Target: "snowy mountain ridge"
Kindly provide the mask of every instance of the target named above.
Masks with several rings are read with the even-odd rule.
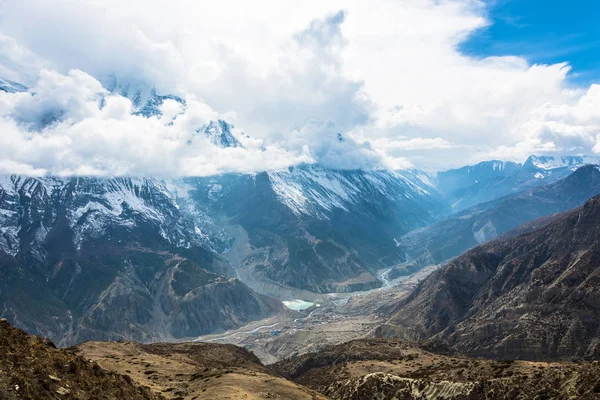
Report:
[[[13,256],[26,247],[42,248],[48,231],[58,224],[61,217],[65,219],[73,235],[73,245],[78,249],[85,243],[105,235],[109,236],[117,229],[129,231],[136,227],[147,226],[173,245],[179,247],[189,247],[193,244],[202,245],[212,248],[219,246],[201,231],[209,232],[213,229],[211,220],[208,216],[197,213],[193,215],[188,211],[182,211],[182,204],[187,204],[181,193],[175,193],[168,187],[166,181],[150,178],[63,178],[47,177],[37,178],[5,175],[0,177],[0,250]],[[175,187],[177,183],[169,183],[170,187]]]
[[[215,121],[211,121],[208,125],[197,130],[197,132],[203,132],[212,144],[222,148],[230,148],[243,147],[242,145],[232,132],[235,127],[223,120],[219,120]]]
[[[170,100],[175,101],[185,108],[187,104],[185,100],[178,96],[170,94],[158,94],[157,90],[153,87],[143,84],[120,83],[115,76],[111,76],[103,81],[104,86],[112,93],[120,95],[127,98],[131,101],[134,108],[134,114],[148,118],[153,117],[162,117],[161,107],[165,101]],[[234,126],[221,119],[209,121],[209,123],[196,129],[196,134],[204,134],[213,145],[223,148],[230,148],[243,147],[234,134]]]
[[[326,169],[317,165],[288,168],[284,170],[267,172],[279,200],[297,215],[313,215],[319,218],[327,219],[327,213],[336,208],[349,211],[349,205],[354,205],[364,200],[366,194],[372,195],[374,193],[392,199],[409,198],[428,195],[435,190],[427,179],[419,179],[420,171],[350,171]]]
[[[212,243],[211,233],[218,231],[203,205],[193,199],[194,191],[207,190],[209,199],[219,195],[223,184],[215,183],[205,188],[194,180],[163,180],[151,178],[73,178],[8,176],[3,174],[0,178],[0,249],[11,255],[18,254],[21,233],[35,231],[35,242],[39,247],[45,238],[46,230],[56,223],[59,215],[64,215],[73,234],[73,243],[78,249],[84,242],[106,235],[114,226],[129,229],[142,224],[149,224],[158,227],[162,236],[173,245],[180,247],[188,247],[193,243],[202,244],[211,248],[223,248],[219,243]],[[354,171],[332,170],[312,165],[307,165],[286,170],[268,172],[267,176],[280,202],[298,216],[310,216],[321,219],[328,219],[331,212],[336,208],[347,212],[351,211],[352,206],[369,200],[366,195],[385,197],[391,200],[399,200],[429,195],[434,189],[429,184],[417,178],[418,174],[413,171]],[[27,208],[19,205],[27,201]],[[34,226],[37,220],[41,220],[40,225]]]
[[[587,156],[583,155],[579,156],[539,156],[531,155],[522,166],[524,167],[531,167],[545,171],[563,168],[570,168],[574,170],[581,166],[588,164],[598,164],[600,161],[600,157]]]
[[[26,229],[34,238],[32,243],[44,241],[48,227],[56,221],[59,212],[64,212],[74,236],[74,245],[79,246],[88,239],[99,237],[113,226],[132,227],[143,222],[160,226],[160,234],[173,245],[185,247],[193,243],[201,243],[213,249],[223,249],[222,244],[212,243],[211,234],[218,231],[208,213],[191,198],[195,191],[205,189],[192,185],[184,179],[164,180],[149,178],[74,178],[7,176],[0,176],[0,250],[14,256],[18,252],[21,233]],[[399,201],[437,194],[434,178],[418,170],[390,171],[352,171],[327,169],[317,165],[304,165],[266,173],[273,191],[281,203],[299,217],[308,216],[327,220],[335,209],[350,212],[357,204],[377,198]],[[537,170],[531,179],[544,180],[552,169],[573,168],[595,160],[591,157],[565,157],[531,156],[526,163]],[[223,146],[237,147],[241,145],[231,133],[232,126],[223,120],[209,123],[204,130],[214,143]],[[223,186],[217,181],[207,189],[209,197],[218,196]],[[507,168],[505,162],[488,162],[490,168],[497,171]],[[43,217],[40,224],[32,227],[34,217]],[[26,207],[20,206],[23,201],[28,202]]]
[[[519,163],[494,160],[450,170],[437,172],[435,188],[440,191],[451,205],[454,211],[458,212],[478,204],[534,187],[555,182],[566,177],[578,168],[588,164],[596,164],[600,161],[600,157],[590,156],[543,156],[531,155],[523,164]]]

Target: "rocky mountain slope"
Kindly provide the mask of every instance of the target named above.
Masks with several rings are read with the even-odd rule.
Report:
[[[225,330],[268,315],[281,309],[281,304],[257,294],[230,275],[230,265],[213,250],[222,245],[217,234],[207,237],[202,231],[210,232],[210,218],[190,219],[162,181],[149,179],[31,178],[13,176],[0,179],[0,314],[27,331],[50,337],[62,346],[90,339],[134,339],[143,341],[196,336],[216,330]]]
[[[422,282],[397,308],[389,323],[397,327],[393,334],[412,339],[419,339],[431,337],[442,338],[461,351],[472,355],[499,358],[514,358],[534,360],[547,359],[597,359],[600,355],[600,253],[600,197],[594,197],[582,207],[566,213],[549,224],[525,234],[496,241],[474,248],[457,258]]]
[[[433,221],[445,210],[432,188],[415,174],[408,176],[393,172],[331,171],[311,165],[290,170],[252,175],[229,175],[211,178],[189,178],[185,180],[72,178],[6,176],[0,177],[0,268],[4,278],[0,284],[0,315],[31,332],[46,335],[62,345],[93,339],[169,340],[229,329],[280,311],[282,304],[258,294],[248,287],[284,298],[294,287],[316,291],[347,291],[380,286],[374,271],[397,262],[400,255],[394,245],[393,236]],[[226,140],[230,132],[228,126],[218,122],[206,128],[217,137]]]
[[[163,399],[163,397],[135,383],[130,377],[107,371],[68,350],[56,349],[50,341],[29,335],[22,331],[9,325],[6,320],[0,320],[0,398],[8,400],[25,399],[117,399],[137,399],[156,400]]]
[[[460,168],[437,172],[437,189],[444,194],[450,194],[454,192],[468,188],[491,179],[502,178],[521,170],[522,164],[497,160],[491,160],[489,161],[484,161],[474,165],[465,166]]]
[[[537,156],[531,155],[523,164],[500,161],[485,161],[473,166],[467,166],[457,169],[439,172],[436,177],[437,181],[436,188],[443,194],[445,199],[451,206],[454,212],[459,212],[481,203],[483,203],[528,189],[552,183],[564,178],[580,167],[589,164],[598,164],[600,159],[596,157],[580,156]]]
[[[437,220],[449,211],[424,176],[412,171],[395,172],[385,171],[347,171],[326,169],[318,166],[301,166],[279,171],[267,172],[252,176],[230,175],[217,178],[198,178],[189,181],[196,189],[193,195],[197,205],[202,203],[205,213],[225,222],[233,239],[231,249],[224,254],[235,267],[242,280],[258,291],[276,294],[290,287],[317,292],[346,292],[377,287],[381,285],[375,273],[379,269],[389,267],[405,258],[395,245],[396,232],[404,233]]]
[[[600,374],[597,363],[589,364],[553,363],[512,361],[496,361],[469,358],[451,353],[437,342],[414,344],[398,340],[364,339],[346,343],[317,352],[285,360],[276,364],[272,368],[288,376],[295,381],[327,395],[332,399],[356,400],[363,399],[507,399],[597,399],[600,392]]]
[[[8,400],[27,399],[35,400],[46,399],[132,399],[158,400],[163,399],[258,399],[271,398],[305,400],[319,400],[327,397],[286,379],[262,365],[252,353],[236,346],[199,343],[161,344],[143,345],[133,342],[87,342],[75,348],[57,349],[50,340],[28,335],[23,331],[13,327],[5,320],[0,320],[0,398]]]
[[[567,177],[557,182],[528,190],[475,206],[427,227],[409,233],[397,239],[398,248],[405,253],[410,262],[393,271],[390,276],[408,269],[414,269],[426,265],[439,263],[458,255],[472,247],[495,238],[522,224],[544,216],[568,210],[582,205],[586,200],[600,193],[600,171],[597,166],[589,165],[578,169]]]

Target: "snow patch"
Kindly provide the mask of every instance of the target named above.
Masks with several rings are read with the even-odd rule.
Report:
[[[498,236],[495,226],[489,220],[484,226],[473,232],[474,237],[477,242],[481,244],[482,243],[494,238]]]
[[[600,160],[598,157],[582,156],[531,156],[526,162],[541,170],[550,170],[562,168],[575,167],[582,166],[588,164],[597,164]]]
[[[422,172],[417,173],[410,171],[369,171],[355,170],[349,171],[325,169],[317,165],[298,167],[267,173],[274,191],[282,203],[290,209],[296,215],[310,215],[323,219],[328,219],[328,213],[335,209],[348,211],[350,206],[365,200],[365,196],[383,196],[389,199],[396,200],[408,199],[429,194],[432,187],[431,180]]]

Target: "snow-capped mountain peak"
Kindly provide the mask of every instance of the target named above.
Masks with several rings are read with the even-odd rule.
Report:
[[[159,95],[154,87],[143,83],[123,82],[113,75],[100,80],[103,86],[111,93],[128,98],[132,103],[135,115],[140,115],[145,117],[162,116],[160,108],[165,100],[173,100],[185,106],[186,102],[181,97],[171,94]]]
[[[528,158],[524,164],[524,167],[528,167],[546,171],[561,168],[570,168],[582,166],[586,164],[597,164],[600,160],[600,158],[588,156],[537,156],[533,155]]]
[[[186,193],[173,190],[182,184],[178,181],[167,182],[151,178],[60,178],[50,177],[34,178],[15,175],[0,175],[0,251],[14,256],[23,248],[43,248],[45,236],[40,234],[61,224],[60,215],[64,216],[72,235],[73,244],[77,249],[84,243],[105,236],[114,236],[115,232],[127,235],[133,230],[159,233],[169,244],[179,247],[188,247],[193,244],[199,244],[211,249],[220,246],[219,239],[207,237],[197,232],[215,232],[211,218],[190,208]],[[35,232],[35,239],[25,239]]]
[[[159,116],[163,115],[160,109],[165,100],[173,100],[179,103],[184,106],[186,105],[186,101],[177,96],[173,95],[158,95],[155,90],[152,90],[150,95],[144,106],[135,113],[137,115],[142,115],[146,117]]]
[[[211,121],[208,125],[204,127],[199,129],[198,132],[203,132],[212,144],[224,148],[230,148],[243,147],[241,143],[236,138],[232,133],[234,126],[222,120],[215,121]]]

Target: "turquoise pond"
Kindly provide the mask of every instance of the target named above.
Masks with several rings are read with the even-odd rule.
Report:
[[[287,308],[298,311],[300,310],[304,310],[312,306],[314,303],[302,300],[296,299],[298,300],[284,301],[283,302],[283,303]]]

